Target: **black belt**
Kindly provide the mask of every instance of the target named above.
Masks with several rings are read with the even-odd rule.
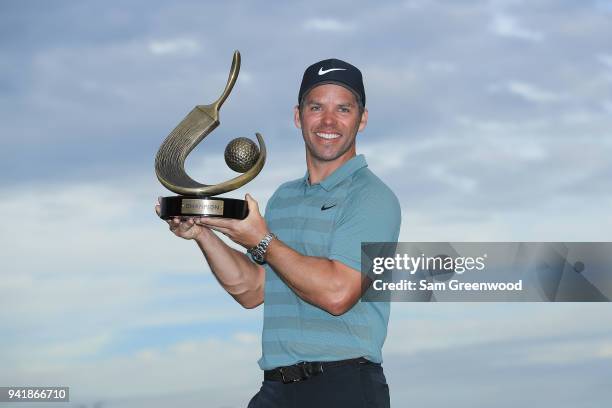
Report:
[[[313,376],[321,375],[326,369],[330,368],[354,363],[361,364],[375,364],[362,357],[358,358],[326,362],[303,362],[292,365],[264,371],[264,380],[281,381],[286,384],[305,380]]]

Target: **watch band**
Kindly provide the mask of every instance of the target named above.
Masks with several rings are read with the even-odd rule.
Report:
[[[269,232],[264,237],[256,246],[252,248],[247,251],[251,256],[254,261],[261,264],[264,263],[265,255],[271,241],[277,237],[273,233]]]

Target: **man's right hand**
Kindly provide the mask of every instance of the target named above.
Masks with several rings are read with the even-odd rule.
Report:
[[[172,219],[166,220],[169,226],[170,231],[171,231],[177,236],[189,240],[194,239],[203,234],[209,232],[211,232],[209,228],[201,225],[196,224],[193,217],[185,218],[181,221],[181,217],[173,217]],[[155,211],[159,217],[161,211],[159,197],[157,203],[155,206]]]

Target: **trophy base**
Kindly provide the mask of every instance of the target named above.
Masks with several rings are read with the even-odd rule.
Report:
[[[215,197],[181,196],[173,196],[169,197],[162,197],[160,201],[160,218],[166,220],[175,217],[215,217],[237,219],[244,219],[248,214],[248,205],[246,200]]]

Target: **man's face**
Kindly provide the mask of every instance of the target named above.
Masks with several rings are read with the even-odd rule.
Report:
[[[307,150],[307,156],[319,162],[329,162],[337,160],[343,162],[356,155],[355,144],[356,133],[366,127],[368,113],[366,109],[361,115],[357,101],[356,96],[349,90],[341,86],[333,84],[324,84],[316,87],[309,91],[305,98],[301,112],[297,106],[294,111],[294,121],[296,126],[301,129]]]

